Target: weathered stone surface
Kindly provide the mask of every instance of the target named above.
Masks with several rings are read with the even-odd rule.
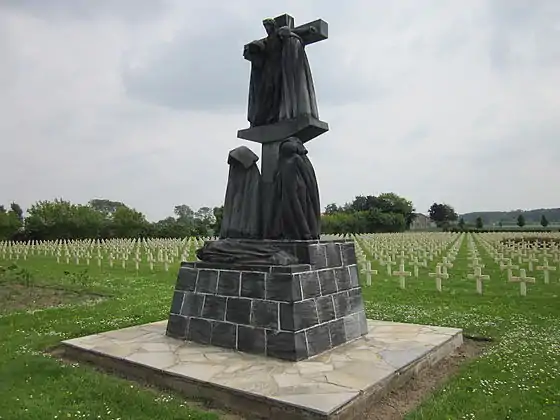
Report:
[[[361,335],[362,331],[362,321],[361,319],[362,315],[365,319],[365,315],[362,311],[357,313],[353,314],[344,317],[344,324],[346,340],[349,341],[357,338]]]
[[[308,350],[308,356],[311,357],[318,354],[323,352],[331,348],[331,343],[329,333],[329,328],[327,324],[319,325],[315,327],[311,328],[305,332],[306,334]]]
[[[326,244],[319,243],[314,245],[309,246],[309,255],[310,261],[312,265],[315,269],[321,269],[327,267],[327,252],[326,248],[327,248]]]
[[[319,323],[327,322],[335,319],[334,303],[332,296],[324,296],[318,298],[316,300]]]
[[[226,298],[221,296],[211,295],[206,295],[202,312],[202,317],[207,319],[218,320],[225,320],[226,302]]]
[[[329,323],[328,324],[329,330],[332,346],[333,347],[339,346],[347,341],[346,336],[344,323],[344,319],[341,318]]]
[[[326,247],[327,267],[338,267],[342,266],[342,260],[341,243],[326,243]]]
[[[264,355],[266,352],[265,330],[251,327],[244,326],[238,325],[238,344],[237,349],[240,351],[255,354],[259,354]]]
[[[273,273],[266,276],[266,299],[269,300],[291,302],[301,300],[301,288],[299,279],[299,275],[295,274]]]
[[[176,288],[177,290],[186,291],[194,291],[196,287],[197,280],[198,274],[198,270],[193,268],[185,267],[181,267],[179,270],[177,279]]]
[[[219,275],[218,282],[217,294],[227,296],[239,296],[240,292],[241,273],[238,271],[221,270]]]
[[[273,329],[278,329],[278,303],[274,302],[259,300],[254,300],[252,304],[251,320],[251,324],[257,327]]]
[[[182,306],[181,315],[188,316],[200,317],[202,314],[202,309],[205,297],[205,295],[198,294],[190,292],[186,292],[184,295],[183,305]]]
[[[211,339],[212,325],[211,321],[205,319],[197,318],[190,318],[189,322],[188,335],[188,340],[203,344],[210,344]]]
[[[251,305],[251,300],[246,298],[240,298],[228,297],[226,305],[227,308],[226,313],[226,321],[238,324],[246,325],[250,325]]]
[[[258,272],[242,272],[241,279],[241,296],[251,298],[265,299],[265,278],[266,274]]]
[[[199,271],[196,289],[196,293],[214,293],[216,292],[218,276],[219,270],[209,269],[200,269]]]
[[[194,392],[186,395],[200,397],[201,390],[213,390],[203,395],[218,404],[226,404],[226,409],[242,413],[247,418],[260,417],[274,420],[292,419],[326,419],[363,420],[363,405],[370,406],[395,387],[403,384],[417,372],[436,363],[462,344],[461,331],[456,329],[368,320],[368,335],[308,360],[278,363],[271,354],[264,359],[264,330],[239,326],[239,348],[246,354],[216,347],[165,337],[166,323],[168,331],[174,327],[165,322],[152,323],[65,341],[61,344],[68,356],[108,366],[133,377],[146,378],[165,388],[170,386],[181,392]],[[304,337],[276,336],[269,332],[272,353],[278,348],[287,357],[308,357]],[[341,319],[328,323],[331,338],[337,336],[335,325],[345,322]],[[213,328],[214,334],[222,328],[216,323]],[[261,354],[254,357],[251,352]]]
[[[354,288],[359,286],[359,280],[358,269],[356,265],[353,265],[348,267],[350,279],[350,288]]]
[[[166,332],[169,336],[177,338],[187,338],[188,323],[188,319],[182,316],[171,314],[169,319]]]
[[[334,304],[336,317],[339,318],[346,316],[350,313],[350,304],[347,290],[333,295]]]
[[[350,273],[348,267],[344,267],[342,268],[338,268],[334,269],[334,273],[337,287],[338,291],[342,291],[350,289],[351,280],[350,277]]]
[[[337,287],[336,283],[335,276],[333,269],[326,269],[318,271],[319,281],[320,281],[321,293],[323,296],[332,294],[337,292]]]
[[[267,356],[269,356],[287,360],[291,360],[295,361],[304,359],[308,357],[306,342],[304,332],[296,333],[280,332],[268,330],[266,335],[267,351]]]
[[[319,296],[321,295],[321,293],[318,275],[316,271],[312,271],[299,274],[300,281],[303,294],[303,299],[306,299]]]
[[[291,331],[295,331],[294,319],[293,310],[293,304],[285,303],[279,303],[280,321],[280,330]]]
[[[222,322],[214,322],[212,329],[211,344],[214,345],[231,349],[236,347],[237,329],[236,325],[228,323]]]
[[[350,310],[352,313],[364,310],[364,306],[362,294],[361,289],[362,288],[358,287],[348,291],[349,298]]]
[[[309,299],[304,301],[293,303],[293,310],[294,326],[296,331],[307,328],[311,327],[318,324],[317,312],[316,303],[314,299]]]
[[[170,312],[172,314],[179,314],[181,311],[181,306],[182,308],[184,294],[183,292],[175,291],[173,295],[171,307]]]
[[[357,264],[357,261],[355,251],[355,246],[354,242],[347,242],[343,244],[342,245],[342,253],[343,265],[353,265]]]

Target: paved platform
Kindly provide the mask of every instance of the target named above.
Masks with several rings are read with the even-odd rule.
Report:
[[[170,338],[165,335],[167,321],[158,322],[64,341],[62,347],[66,356],[78,360],[92,362],[104,368],[163,387],[177,390],[188,396],[212,400],[216,404],[251,418],[292,420],[299,419],[361,419],[366,408],[394,389],[402,385],[421,369],[431,366],[454,351],[463,341],[461,329],[368,320],[368,334],[356,340],[304,361],[290,362]]]

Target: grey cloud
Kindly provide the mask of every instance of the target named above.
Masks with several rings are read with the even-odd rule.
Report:
[[[156,16],[162,14],[166,9],[168,5],[168,0],[3,0],[0,4],[0,8],[9,9],[25,13],[46,20],[55,20],[74,19],[85,20],[106,18],[111,17],[133,22],[151,20]]]
[[[245,18],[233,17],[228,14],[215,13],[211,18],[212,25],[195,31],[187,30],[180,34],[171,42],[158,46],[156,56],[151,58],[145,65],[135,66],[129,57],[124,59],[122,75],[127,94],[132,98],[172,108],[190,110],[239,111],[239,105],[246,105],[250,70],[250,65],[242,56],[243,45],[259,36],[264,36],[264,31],[254,14]],[[388,91],[383,86],[364,82],[370,75],[363,73],[359,66],[342,64],[345,56],[344,44],[331,42],[327,41],[309,46],[308,53],[320,103],[325,105],[334,104],[341,105],[348,103],[363,101],[386,95]],[[197,16],[194,20],[198,21],[205,18]]]
[[[496,70],[507,71],[516,66],[539,65],[555,65],[560,63],[560,45],[557,41],[559,33],[560,9],[560,3],[556,0],[491,0],[488,9],[491,38],[489,53],[492,64]],[[521,54],[516,52],[520,45],[525,50]]]

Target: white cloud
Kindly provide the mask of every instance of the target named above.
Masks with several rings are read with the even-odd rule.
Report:
[[[446,201],[462,211],[559,206],[550,182],[560,178],[558,134],[560,49],[555,39],[560,11],[554,0],[537,2],[509,1],[474,0],[467,3],[403,0],[391,2],[350,1],[344,4],[288,1],[284,10],[251,0],[230,5],[216,0],[197,4],[185,1],[165,2],[108,2],[80,1],[75,11],[46,6],[53,3],[27,1],[0,6],[0,134],[2,141],[0,189],[3,202],[18,201],[25,207],[40,199],[62,197],[82,203],[96,196],[124,201],[155,219],[171,214],[174,205],[184,203],[195,207],[221,204],[227,176],[226,152],[243,142],[236,138],[236,131],[247,126],[245,115],[249,67],[240,55],[243,43],[262,35],[261,18],[290,11],[299,23],[321,17],[330,23],[330,40],[308,47],[322,118],[330,124],[331,131],[309,143],[310,156],[318,174],[323,204],[348,201],[356,195],[393,191],[412,200],[422,212],[434,201]]]

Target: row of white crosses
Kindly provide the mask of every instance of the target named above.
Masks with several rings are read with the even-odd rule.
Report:
[[[179,261],[194,259],[195,250],[204,244],[204,239],[197,238],[171,239],[153,238],[155,239],[121,239],[99,240],[65,240],[16,242],[6,241],[0,242],[0,260],[14,262],[23,259],[27,259],[30,254],[44,258],[53,258],[60,264],[90,265],[94,260],[100,268],[105,262],[109,267],[120,266],[125,269],[131,267],[138,271],[143,263],[147,264],[151,270],[155,270],[155,265],[161,265],[167,272],[171,265]]]
[[[435,260],[442,259],[442,263],[438,263],[439,270],[443,270],[444,275],[448,276],[447,269],[453,266],[451,262],[455,257],[459,249],[462,235],[445,233],[415,233],[411,234],[381,234],[361,236],[356,243],[356,251],[358,262],[361,267],[361,271],[365,276],[367,286],[372,284],[372,275],[378,274],[378,270],[372,269],[371,260],[366,258],[367,253],[381,266],[385,267],[389,276],[398,278],[401,289],[406,288],[406,278],[413,276],[418,279],[420,268],[427,268],[429,263]],[[406,265],[412,267],[412,271],[406,271]],[[392,266],[398,264],[398,268],[395,272]],[[447,255],[442,257],[441,254],[447,250]],[[435,282],[441,282],[441,278]]]
[[[478,237],[481,244],[494,259],[495,263],[499,265],[502,271],[507,269],[507,281],[519,283],[520,287],[520,295],[527,296],[527,283],[536,283],[536,277],[527,276],[527,271],[543,271],[543,280],[545,284],[550,284],[550,273],[557,271],[557,266],[548,264],[551,259],[555,263],[560,263],[560,251],[558,246],[558,242],[544,242],[544,245],[540,247],[536,246],[534,241],[524,241],[523,239],[530,235],[522,234],[511,235],[497,234],[483,234]],[[556,239],[560,239],[560,235],[547,233],[538,237],[546,240],[546,238]],[[513,270],[519,270],[519,276],[513,276]]]

